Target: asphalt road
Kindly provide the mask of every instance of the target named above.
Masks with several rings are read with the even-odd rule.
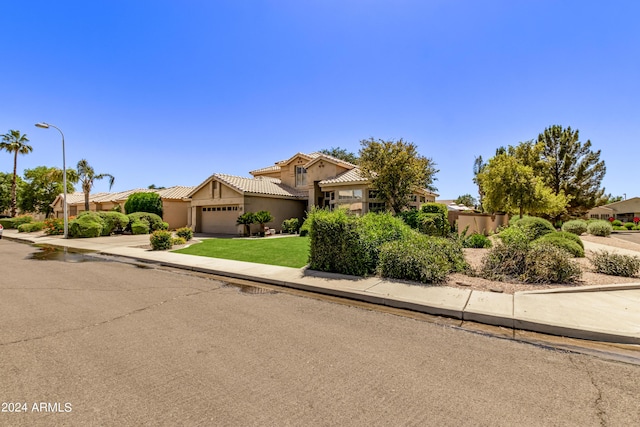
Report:
[[[0,240],[0,425],[24,426],[89,425],[244,425],[336,425],[505,426],[524,425],[627,426],[640,424],[640,367],[480,335],[409,318],[280,292],[249,293],[219,281],[114,262],[71,262],[30,259],[35,249],[27,245]]]

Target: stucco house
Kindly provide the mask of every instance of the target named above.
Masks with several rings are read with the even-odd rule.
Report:
[[[280,232],[283,220],[291,218],[303,219],[306,212],[314,206],[334,208],[342,205],[355,213],[360,214],[384,209],[384,203],[378,199],[368,180],[361,175],[360,170],[356,165],[331,156],[316,152],[311,154],[297,153],[288,159],[277,162],[271,166],[251,171],[252,178],[240,177],[217,173],[212,175],[192,191],[188,196],[191,200],[190,226],[197,232],[217,234],[241,234],[244,228],[236,224],[237,217],[246,212],[269,211],[275,219],[268,225]],[[436,194],[430,192],[425,189],[414,194],[412,205],[419,207],[422,203],[435,201]],[[258,231],[258,225],[254,225],[251,232]]]
[[[629,199],[616,202],[601,206],[595,207],[588,211],[587,217],[591,219],[605,219],[613,218],[625,222],[632,222],[634,217],[640,217],[640,197],[634,197]]]
[[[189,222],[190,204],[189,199],[184,198],[196,187],[180,186],[176,186],[163,189],[136,189],[113,193],[107,192],[90,194],[89,199],[89,211],[109,211],[119,206],[124,213],[124,205],[131,194],[139,192],[154,192],[160,195],[163,205],[163,221],[167,222],[170,228],[174,229],[186,226]],[[67,194],[68,216],[75,216],[85,210],[85,204],[84,193],[80,192]],[[59,194],[52,204],[53,212],[54,217],[62,218],[63,214],[63,209],[62,205],[63,195]]]

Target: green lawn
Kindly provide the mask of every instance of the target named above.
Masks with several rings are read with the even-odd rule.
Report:
[[[218,238],[207,239],[199,243],[173,252],[194,255],[242,261],[298,268],[304,267],[308,263],[309,251],[309,237],[291,236],[293,237],[263,238],[246,239]]]

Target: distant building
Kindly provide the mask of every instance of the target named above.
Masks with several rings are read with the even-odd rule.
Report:
[[[606,219],[613,218],[625,222],[632,222],[634,217],[640,217],[640,197],[634,197],[629,199],[624,200],[596,207],[588,211],[587,217],[591,219]]]

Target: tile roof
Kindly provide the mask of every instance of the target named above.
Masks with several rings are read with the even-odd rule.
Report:
[[[307,191],[301,191],[281,183],[279,179],[265,177],[251,178],[240,177],[236,176],[216,173],[213,177],[237,190],[246,193],[262,194],[298,198],[304,198],[308,197]]]
[[[254,170],[249,172],[249,173],[253,175],[256,174],[271,172],[276,172],[281,170],[281,167],[277,165],[272,165],[274,166],[270,166]]]
[[[186,197],[190,192],[196,188],[195,186],[174,186],[164,189],[156,190],[162,199],[178,199],[180,200]]]
[[[103,192],[90,194],[89,201],[91,203],[96,203],[121,202],[125,201],[131,194],[141,192],[154,192],[159,194],[162,199],[181,200],[187,196],[196,187],[180,186],[175,186],[164,189],[135,189],[112,193],[108,192]],[[67,204],[70,205],[84,203],[84,192],[75,192],[67,194]],[[52,204],[53,205],[57,203],[58,199],[62,199],[62,194],[56,198]]]
[[[319,185],[336,184],[357,183],[361,183],[368,182],[368,179],[362,176],[360,168],[355,167],[354,168],[344,172],[340,174],[335,177],[327,179],[320,181]]]

